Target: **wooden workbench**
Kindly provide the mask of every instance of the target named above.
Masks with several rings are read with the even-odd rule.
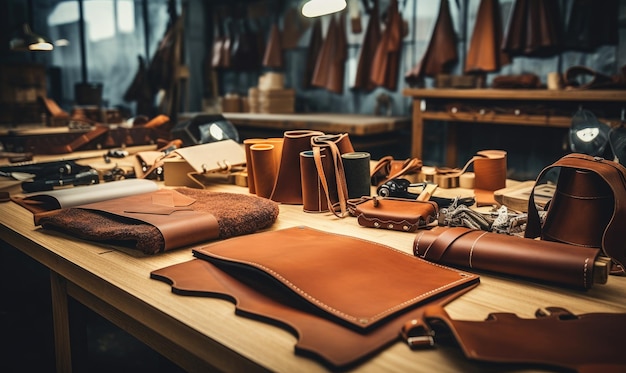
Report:
[[[150,278],[151,271],[192,259],[191,246],[152,256],[118,250],[114,247],[80,240],[60,233],[47,231],[33,225],[33,216],[14,202],[0,203],[0,238],[50,269],[57,363],[57,372],[70,372],[72,357],[69,329],[68,296],[76,299],[190,372],[226,371],[321,372],[327,370],[317,361],[294,354],[295,336],[287,330],[262,322],[235,315],[235,307],[229,300],[175,295],[168,284]],[[483,320],[491,312],[510,312],[531,319],[537,309],[548,306],[561,306],[576,314],[594,312],[626,312],[626,277],[611,277],[606,285],[597,285],[585,292],[481,273],[481,282],[478,287],[445,307],[454,319]],[[524,367],[479,364],[468,360],[456,349],[442,348],[414,351],[399,341],[355,368],[353,372],[447,372],[524,371]],[[306,214],[299,205],[280,205],[280,216],[270,230],[274,230],[303,225],[330,232],[354,236],[380,243],[411,253],[415,234],[359,227],[354,218],[339,219],[330,214]],[[216,183],[209,190],[246,194],[248,188]],[[472,191],[458,189],[451,192],[463,195]]]

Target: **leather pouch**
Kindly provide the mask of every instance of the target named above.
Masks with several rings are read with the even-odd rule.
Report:
[[[457,342],[467,358],[474,360],[499,363],[538,364],[542,366],[557,367],[579,372],[623,372],[626,368],[626,356],[623,352],[623,337],[626,333],[626,313],[591,313],[576,315],[563,308],[557,307],[547,307],[536,311],[535,318],[522,318],[510,313],[492,313],[483,321],[453,320],[442,307],[432,306],[425,309],[423,319],[407,325],[403,331],[404,335],[411,334],[410,329],[417,329],[416,341],[420,335],[427,338],[434,336],[434,341],[439,345],[446,345],[453,340]]]
[[[357,218],[358,224],[365,227],[386,229],[409,232],[413,232],[417,230],[437,223],[438,219],[438,206],[435,202],[427,201],[421,201],[396,198],[385,198],[374,197],[370,198],[363,198],[356,201],[350,199],[350,213]]]
[[[244,269],[268,276],[271,282],[275,282],[278,288],[291,294],[295,302],[305,302],[306,306],[334,321],[357,330],[367,330],[379,325],[389,318],[455,288],[468,286],[478,280],[478,276],[435,265],[389,247],[354,237],[328,233],[305,227],[295,227],[283,230],[260,233],[252,237],[244,236],[194,250],[195,256],[209,261],[223,268]]]

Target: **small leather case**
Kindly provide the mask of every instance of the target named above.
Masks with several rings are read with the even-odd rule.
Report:
[[[350,211],[353,216],[357,217],[358,224],[365,227],[386,229],[409,232],[413,232],[419,229],[435,224],[438,220],[438,205],[434,202],[395,198],[366,197],[356,200],[350,200]]]

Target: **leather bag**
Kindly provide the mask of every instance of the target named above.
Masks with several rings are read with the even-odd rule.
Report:
[[[327,205],[331,212],[339,217],[345,217],[348,215],[347,204],[348,196],[347,183],[341,155],[347,153],[353,153],[354,149],[347,133],[344,134],[315,136],[311,138],[311,144],[316,168],[319,179],[327,199]]]
[[[306,227],[295,227],[281,230],[265,232],[224,241],[194,250],[197,260],[154,271],[150,277],[171,283],[173,291],[180,294],[225,297],[236,301],[237,314],[263,320],[286,327],[297,335],[296,354],[314,357],[332,369],[353,367],[374,353],[400,339],[399,331],[404,323],[418,315],[425,304],[444,304],[477,286],[479,282],[478,276],[432,264],[384,245],[357,238],[324,232]]]
[[[561,168],[554,196],[548,205],[545,221],[542,226],[534,199],[534,189],[530,194],[528,206],[528,221],[524,237],[531,238],[540,237],[545,240],[557,241],[579,246],[600,248],[605,255],[610,258],[622,269],[615,269],[623,274],[626,263],[626,249],[624,245],[623,229],[626,225],[626,168],[619,163],[573,152],[563,157],[551,165],[543,169],[537,178],[535,186],[539,184],[547,172],[555,168]]]
[[[425,228],[438,221],[438,205],[434,202],[395,198],[367,197],[349,201],[349,210],[352,216],[357,217],[357,221],[360,226],[410,232]]]
[[[483,321],[453,320],[442,307],[432,306],[425,309],[423,319],[407,325],[403,334],[410,334],[412,329],[415,333],[415,341],[434,339],[438,345],[449,345],[454,340],[468,359],[486,362],[536,364],[541,368],[546,366],[580,372],[623,372],[626,368],[626,356],[623,352],[622,343],[623,337],[626,333],[626,313],[591,313],[576,315],[563,308],[557,307],[548,307],[536,310],[535,318],[521,318],[511,313],[492,313]]]
[[[415,255],[429,261],[459,268],[467,268],[513,276],[579,289],[590,289],[594,283],[605,283],[609,269],[605,262],[597,263],[600,252],[597,248],[574,246],[562,243],[536,240],[462,227],[438,227],[431,230],[425,230],[418,233],[415,238],[413,247]]]

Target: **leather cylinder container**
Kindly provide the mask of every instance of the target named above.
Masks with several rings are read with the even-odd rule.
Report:
[[[609,186],[600,176],[593,172],[568,168],[561,168],[557,183],[555,194],[549,205],[548,211],[543,229],[542,239],[552,241],[562,242],[574,245],[598,248],[602,247],[602,238],[605,230],[612,216],[615,204],[612,191]]]
[[[251,152],[250,147],[255,144],[263,143],[266,140],[262,139],[253,138],[251,139],[245,139],[243,142],[245,151],[246,159],[246,165],[248,177],[248,185],[249,193],[256,194],[256,190],[254,180],[254,169],[252,161]]]
[[[416,236],[414,243],[414,255],[433,262],[456,267],[470,268],[513,276],[517,276],[562,285],[567,287],[587,289],[591,288],[594,281],[594,263],[600,252],[594,248],[579,247],[562,243],[530,239],[461,227],[440,227],[430,230],[422,230]]]
[[[270,197],[276,176],[276,165],[274,155],[274,145],[262,143],[260,144],[255,144],[250,147],[252,161],[254,172],[254,179],[256,194],[260,197],[268,198]]]
[[[358,198],[371,195],[370,176],[370,154],[366,152],[353,152],[342,154],[342,158],[348,191],[348,198]]]
[[[323,135],[321,131],[303,130],[295,130],[293,131],[286,131],[284,134],[283,146],[278,170],[275,183],[270,198],[275,201],[287,204],[302,204],[302,192],[299,153],[311,149],[311,137],[316,136]]]
[[[324,212],[329,211],[326,195],[320,181],[316,166],[314,159],[313,151],[309,150],[300,153],[301,180],[302,186],[302,191],[303,211],[311,213]],[[326,154],[322,154],[322,157],[326,158]]]
[[[507,152],[499,150],[485,150],[477,152],[477,156],[475,157],[473,166],[474,170],[474,181],[475,197],[478,205],[492,205],[496,203],[492,192],[506,187],[507,165]]]

